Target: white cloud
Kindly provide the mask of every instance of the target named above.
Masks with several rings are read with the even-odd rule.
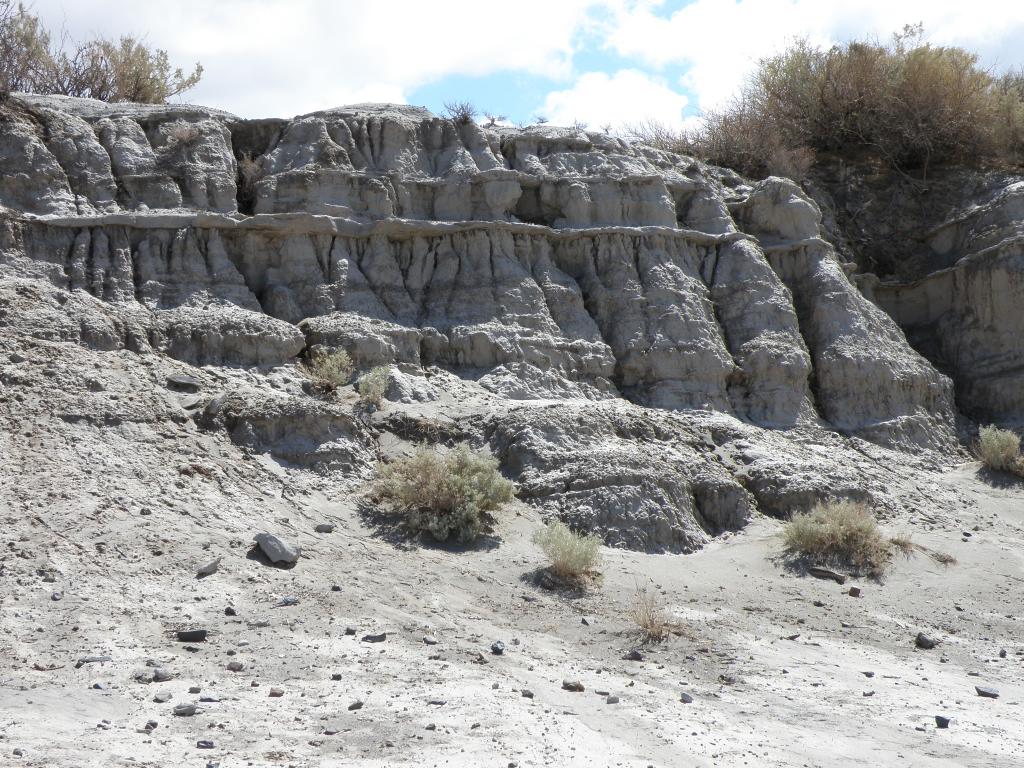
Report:
[[[696,0],[669,14],[664,0],[518,0],[508,7],[471,0],[77,0],[32,0],[31,7],[53,30],[65,25],[73,37],[143,35],[149,44],[166,50],[177,65],[201,61],[206,69],[203,81],[185,96],[189,101],[217,106],[247,117],[286,116],[359,101],[405,101],[416,88],[452,75],[479,76],[512,71],[565,81],[566,89],[552,92],[543,108],[553,121],[628,122],[651,116],[677,123],[686,91],[701,109],[719,105],[735,91],[758,58],[780,50],[791,38],[804,35],[820,45],[871,34],[884,38],[907,22],[923,21],[933,43],[962,45],[980,52],[986,65],[1024,66],[1024,3],[1007,0],[751,0]],[[575,54],[583,41],[590,45],[586,75],[574,70]],[[602,46],[624,58],[605,69],[594,58]],[[494,109],[508,112],[495,92]]]
[[[625,69],[611,75],[601,72],[589,72],[580,76],[571,88],[550,93],[539,111],[555,125],[568,125],[578,120],[586,123],[593,129],[609,124],[620,130],[624,123],[652,120],[669,125],[682,125],[682,112],[688,102],[686,96],[674,91],[663,82],[637,70]]]
[[[199,86],[186,95],[190,101],[215,105],[245,116],[286,116],[356,101],[403,101],[413,88],[452,74],[481,75],[507,70],[564,78],[571,76],[575,39],[588,26],[589,11],[607,0],[517,0],[513,9],[495,5],[488,10],[476,0],[389,0],[151,0],[33,0],[32,9],[53,29],[65,24],[72,36],[143,34],[149,44],[166,50],[177,65],[201,60],[207,72]]]
[[[927,38],[935,44],[960,45],[979,52],[986,64],[1005,67],[1024,65],[1024,3],[1001,0],[899,0],[860,0],[855,3],[844,0],[697,0],[669,15],[655,13],[664,3],[657,0],[636,0],[620,5],[607,32],[607,44],[621,56],[638,60],[655,69],[670,65],[686,69],[680,83],[694,94],[701,109],[717,106],[734,94],[758,59],[778,51],[796,37],[808,37],[812,43],[827,45],[855,37],[874,36],[885,39],[908,23],[924,22]]]

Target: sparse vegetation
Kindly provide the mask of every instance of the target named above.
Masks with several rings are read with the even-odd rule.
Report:
[[[310,355],[306,363],[302,364],[299,369],[311,380],[315,387],[324,392],[329,393],[349,383],[354,373],[355,368],[352,360],[347,351],[343,349],[326,350],[322,349],[315,349]]]
[[[115,40],[100,38],[79,42],[71,41],[65,32],[57,40],[23,4],[0,0],[0,93],[14,91],[86,97],[112,102],[164,103],[170,98],[194,87],[201,79],[203,68],[199,63],[189,74],[179,68],[172,68],[166,51],[150,48],[131,35]]]
[[[909,535],[898,535],[890,538],[889,542],[895,552],[898,552],[909,558],[918,552],[922,553],[939,563],[946,566],[955,565],[957,562],[956,558],[950,554],[934,550],[913,541]]]
[[[251,152],[243,152],[237,160],[238,174],[239,204],[243,213],[250,213],[254,210],[256,198],[256,185],[263,175],[262,158],[255,158]]]
[[[452,120],[458,124],[467,124],[473,122],[476,117],[479,113],[473,104],[467,101],[456,101],[452,102],[444,102],[444,108],[445,114]]]
[[[900,535],[889,538],[890,543],[895,550],[901,552],[905,557],[910,557],[918,548],[909,535]]]
[[[595,535],[586,535],[574,532],[563,522],[556,520],[540,527],[533,535],[533,540],[541,549],[550,562],[550,570],[559,577],[568,581],[578,581],[588,575],[593,573],[600,561],[601,538]]]
[[[180,146],[189,146],[199,140],[201,136],[201,131],[197,125],[183,121],[177,121],[171,125],[168,131],[168,137],[169,141]]]
[[[410,455],[382,467],[374,484],[374,491],[377,496],[388,501],[405,516],[406,527],[412,532],[427,532],[440,542],[453,538],[462,543],[474,541],[482,532],[488,514],[513,498],[513,484],[500,475],[497,462],[493,457],[474,452],[463,446],[446,453],[421,445]]]
[[[948,566],[957,564],[957,559],[952,555],[948,553],[931,550],[927,550],[923,548],[922,549],[927,555],[940,564]]]
[[[824,49],[799,39],[780,54],[762,59],[737,96],[721,110],[705,114],[696,130],[680,131],[650,123],[632,128],[634,138],[654,146],[696,156],[756,177],[777,173],[801,180],[818,154],[836,152],[873,159],[903,171],[918,171],[923,178],[934,164],[971,163],[1000,160],[1016,163],[1024,162],[1024,72],[1012,72],[997,76],[979,65],[977,55],[959,47],[933,46],[925,40],[922,25],[907,26],[887,43],[871,40],[853,41]]]
[[[882,534],[875,519],[866,505],[861,502],[842,500],[820,503],[807,512],[801,512],[793,515],[783,534],[786,550],[792,554],[818,564],[832,564],[854,568],[879,578],[891,561],[894,547]]]
[[[506,116],[502,115],[485,112],[484,115],[487,121],[484,127],[495,127],[498,123],[506,120]]]
[[[360,402],[364,405],[380,406],[383,401],[387,387],[389,370],[389,366],[376,366],[358,380],[357,388]]]
[[[1021,455],[1020,450],[1021,438],[1012,431],[999,428],[993,425],[981,427],[976,445],[976,453],[985,466],[996,471],[1010,472],[1024,477],[1024,459]]]
[[[644,642],[660,642],[666,639],[670,633],[674,625],[664,608],[656,592],[648,588],[637,585],[635,591],[634,600],[629,613],[630,617],[640,630]]]

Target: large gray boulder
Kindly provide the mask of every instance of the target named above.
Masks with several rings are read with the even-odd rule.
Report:
[[[294,564],[300,557],[300,548],[287,543],[273,534],[264,532],[257,534],[254,538],[254,542],[271,563]]]

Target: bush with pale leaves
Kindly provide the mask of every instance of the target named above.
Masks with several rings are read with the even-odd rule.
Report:
[[[533,534],[533,540],[542,550],[550,562],[550,570],[556,575],[570,581],[578,580],[587,575],[593,573],[600,561],[601,538],[595,535],[587,535],[574,532],[562,522],[556,520],[541,527]]]
[[[486,522],[486,514],[513,499],[513,484],[500,475],[497,461],[491,456],[471,451],[465,445],[447,453],[421,445],[409,456],[398,459],[382,467],[374,484],[374,493],[404,514],[406,527],[413,532],[427,532],[440,542],[452,538],[464,543],[472,541],[480,535]]]

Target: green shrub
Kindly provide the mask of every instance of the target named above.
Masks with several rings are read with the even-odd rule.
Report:
[[[300,369],[313,383],[319,389],[326,392],[332,392],[336,389],[345,385],[350,381],[354,373],[355,368],[351,358],[346,350],[340,349],[331,350],[317,349],[310,354],[306,363],[300,365]]]
[[[1013,432],[990,425],[981,427],[976,447],[977,453],[981,461],[992,470],[1013,472],[1024,476],[1024,458],[1020,453],[1021,438]]]
[[[865,571],[877,577],[881,575],[892,559],[894,545],[882,535],[874,518],[865,503],[844,500],[820,503],[807,512],[794,513],[783,534],[785,548],[789,553],[819,564],[837,564]]]
[[[486,514],[512,499],[514,486],[499,473],[496,458],[476,453],[463,446],[446,453],[421,445],[410,455],[382,467],[374,484],[375,495],[391,502],[395,509],[405,514],[406,527],[413,532],[427,532],[441,542],[453,537],[463,543],[473,541],[482,531]]]
[[[541,549],[550,562],[551,571],[558,576],[570,581],[578,580],[594,571],[600,560],[601,538],[595,535],[585,535],[574,532],[562,522],[556,520],[541,527],[534,533],[533,540]]]
[[[383,401],[387,387],[389,370],[389,366],[376,366],[360,378],[357,385],[360,402],[366,405],[380,406]]]

